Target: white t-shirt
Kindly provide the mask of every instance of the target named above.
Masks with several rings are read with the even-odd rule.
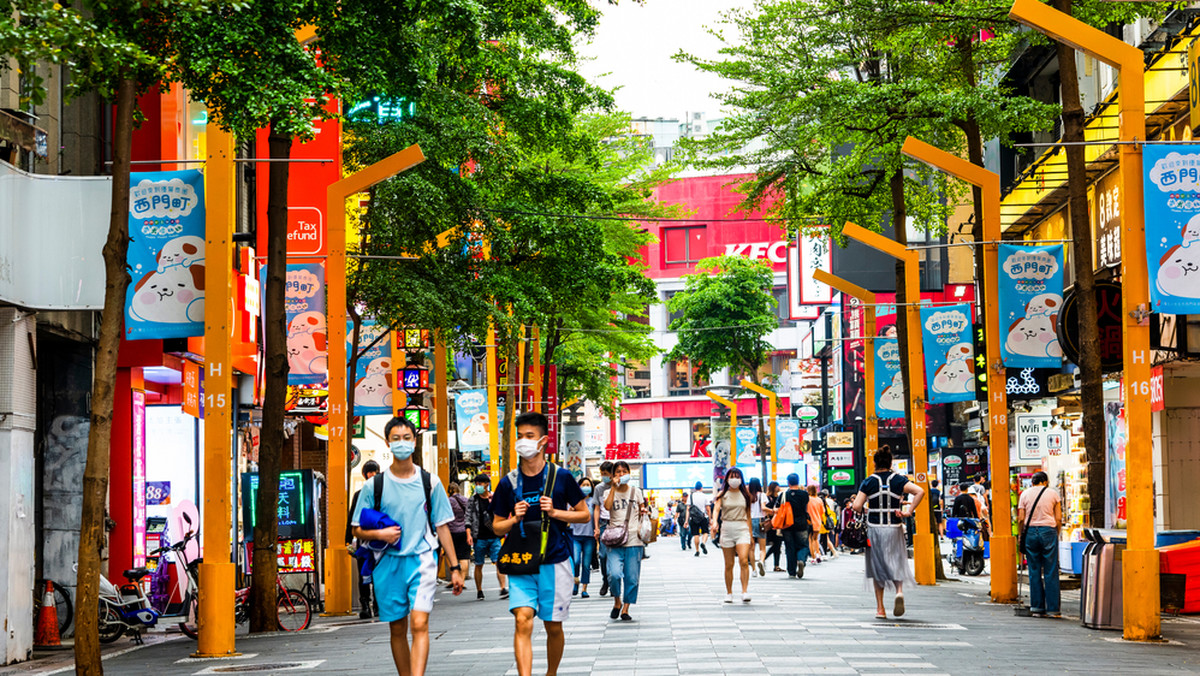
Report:
[[[702,492],[693,492],[689,499],[689,508],[693,505],[707,516],[707,508],[710,503],[710,500],[708,496]]]
[[[765,493],[759,493],[757,500],[755,500],[751,506],[751,519],[761,519],[763,516],[763,509],[765,505],[766,499]]]

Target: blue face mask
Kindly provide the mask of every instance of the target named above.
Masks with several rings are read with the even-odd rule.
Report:
[[[619,481],[620,485],[626,485],[628,484],[630,479],[630,475],[624,475],[619,478]]]
[[[610,484],[611,482],[611,477],[609,476],[603,476],[601,481],[605,484]]]
[[[389,449],[394,457],[400,460],[404,460],[410,458],[415,451],[415,442],[408,440],[399,440],[390,442]]]
[[[585,487],[581,487],[581,489],[582,493],[586,496],[591,495],[592,491],[592,487],[590,486],[583,486]]]
[[[481,485],[477,485],[475,488],[475,494],[480,495],[484,495],[487,491],[487,486]]]

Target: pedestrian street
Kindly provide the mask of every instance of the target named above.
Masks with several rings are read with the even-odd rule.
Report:
[[[633,622],[609,620],[610,598],[598,596],[599,586],[594,578],[589,600],[575,597],[566,627],[567,643],[559,674],[684,675],[717,674],[759,675],[790,674],[927,674],[1115,673],[1160,674],[1200,673],[1200,622],[1187,618],[1164,618],[1165,645],[1122,642],[1119,632],[1090,631],[1078,625],[1078,595],[1064,592],[1064,620],[1015,617],[1012,607],[988,603],[986,576],[908,590],[906,616],[879,622],[873,618],[873,601],[862,582],[862,556],[846,556],[808,567],[803,580],[788,580],[783,572],[751,577],[751,603],[723,604],[722,559],[717,547],[698,558],[678,550],[678,540],[664,537],[647,549],[652,557],[644,562],[640,600],[632,609]],[[386,625],[346,618],[318,618],[308,632],[252,637],[239,634],[237,659],[191,660],[196,643],[181,637],[120,654],[105,661],[106,673],[169,676],[254,671],[258,673],[393,674]],[[512,653],[512,619],[498,593],[490,565],[485,576],[486,600],[476,601],[472,582],[459,598],[440,587],[431,622],[430,674],[485,676],[516,674]],[[0,675],[50,673],[53,656],[8,670],[0,669]],[[545,673],[544,635],[539,624],[534,637],[534,674]],[[116,652],[134,647],[127,638],[108,648]]]

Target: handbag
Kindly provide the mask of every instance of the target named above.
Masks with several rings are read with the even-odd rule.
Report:
[[[548,515],[542,509],[539,529],[527,529],[524,520],[520,521],[515,529],[511,530],[504,539],[497,568],[500,573],[507,575],[535,575],[539,570],[546,551],[550,524]],[[543,497],[552,496],[558,469],[554,464],[547,463],[548,474],[544,482]],[[509,479],[516,496],[524,495],[521,486],[522,479],[518,468],[509,473]]]
[[[626,518],[624,524],[617,525],[610,522],[608,526],[604,531],[600,539],[602,544],[609,547],[624,547],[628,539],[629,530],[633,509],[634,500],[632,500],[635,494],[631,494],[630,504],[626,508]],[[645,537],[642,542],[646,542]]]
[[[1022,530],[1019,541],[1019,551],[1027,556],[1030,554],[1026,549],[1026,540],[1032,517],[1038,503],[1049,486],[1044,486],[1031,507],[1027,514],[1026,521]]]

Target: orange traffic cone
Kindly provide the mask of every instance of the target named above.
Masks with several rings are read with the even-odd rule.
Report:
[[[51,582],[47,581],[45,591],[35,627],[35,634],[34,639],[36,647],[52,647],[61,646],[59,627],[53,587]]]

